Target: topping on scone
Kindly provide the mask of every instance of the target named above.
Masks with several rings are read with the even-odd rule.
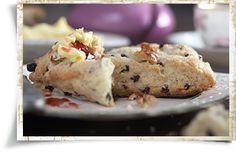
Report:
[[[53,54],[53,60],[68,59],[72,62],[83,61],[87,59],[89,60],[90,59],[100,58],[102,55],[104,50],[103,45],[103,44],[100,38],[94,35],[93,36],[93,32],[84,32],[84,29],[82,28],[78,29],[76,29],[75,32],[64,38],[56,43],[52,46],[53,51],[55,51],[55,54]]]
[[[150,43],[142,43],[141,46],[141,50],[135,53],[135,55],[139,61],[140,62],[150,62],[148,63],[153,64],[157,63],[158,57],[157,53],[156,52],[157,50],[153,47],[152,47]]]

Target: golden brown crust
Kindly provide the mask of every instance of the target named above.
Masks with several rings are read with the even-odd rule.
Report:
[[[216,82],[215,76],[208,63],[205,63],[200,60],[198,55],[193,49],[183,45],[165,45],[161,48],[155,44],[149,44],[155,51],[157,55],[157,60],[156,64],[148,62],[142,62],[142,58],[136,54],[142,51],[141,46],[126,47],[122,48],[115,49],[109,52],[107,56],[111,58],[116,67],[113,76],[114,81],[113,94],[119,96],[128,96],[134,93],[145,93],[153,95],[157,97],[185,97],[197,94],[214,86]]]

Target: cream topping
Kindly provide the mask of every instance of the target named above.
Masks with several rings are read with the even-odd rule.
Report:
[[[82,28],[79,29],[76,29],[73,33],[65,37],[52,46],[52,49],[57,52],[61,59],[62,58],[66,58],[73,62],[79,61],[83,61],[89,58],[90,60],[92,55],[95,58],[100,58],[102,55],[104,50],[102,40],[91,32],[84,32],[84,29]]]

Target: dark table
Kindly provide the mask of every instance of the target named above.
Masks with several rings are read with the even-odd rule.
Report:
[[[183,127],[189,123],[198,111],[195,111],[190,113],[179,115],[171,115],[162,117],[158,117],[135,120],[115,121],[90,121],[71,119],[65,119],[61,118],[49,117],[42,116],[30,114],[24,114],[23,119],[24,125],[23,123],[24,136],[146,136],[169,135],[178,135]]]
[[[23,135],[26,136],[177,136],[181,135],[181,130],[190,123],[193,118],[201,111],[206,110],[204,109],[198,110],[183,114],[162,116],[163,117],[156,117],[141,119],[134,120],[114,121],[90,121],[75,119],[69,119],[43,116],[30,113],[24,113],[23,118]],[[229,109],[229,104],[228,99],[222,103],[226,109]]]

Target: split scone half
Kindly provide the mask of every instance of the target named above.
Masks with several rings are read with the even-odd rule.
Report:
[[[110,58],[115,66],[115,69],[113,73],[113,94],[119,96],[128,96],[134,93],[141,94],[148,94],[153,95],[157,97],[184,97],[194,95],[208,89],[216,84],[216,79],[214,73],[210,67],[209,63],[203,62],[202,57],[198,55],[196,51],[189,47],[185,45],[173,45],[167,44],[163,45],[144,43],[140,45],[127,47],[118,48],[110,51],[106,54],[106,58]]]
[[[28,70],[33,72],[30,75],[30,80],[38,87],[43,91],[45,95],[51,95],[55,89],[56,89],[62,92],[66,95],[71,95],[76,96],[83,95],[93,102],[97,102],[105,106],[112,106],[114,103],[112,93],[112,74],[114,69],[114,65],[109,58],[102,58],[104,49],[101,40],[97,37],[91,32],[84,32],[83,29],[77,29],[75,32],[56,43],[49,52],[35,61],[35,63],[27,65]]]

